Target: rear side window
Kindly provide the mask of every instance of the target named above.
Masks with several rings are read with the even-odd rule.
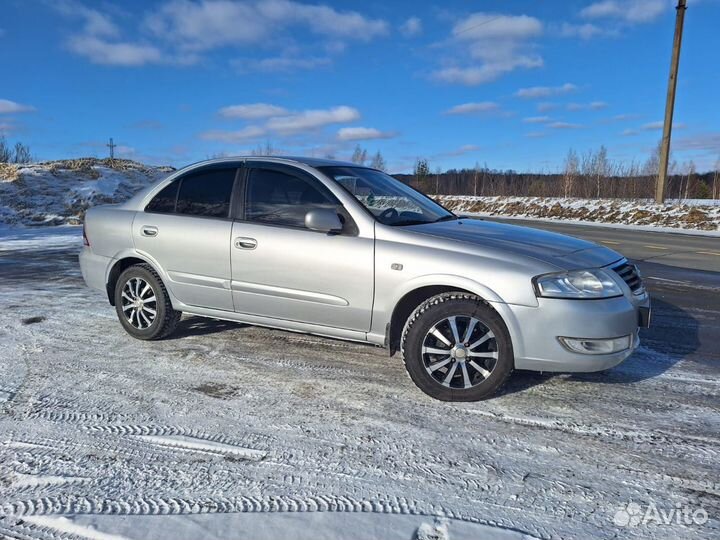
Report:
[[[274,170],[264,169],[251,169],[248,181],[245,214],[246,220],[270,224],[305,228],[305,216],[308,211],[318,208],[326,208],[338,211],[340,204],[325,188],[302,178]]]
[[[176,208],[176,213],[189,215],[224,218],[229,217],[231,195],[236,174],[236,169],[229,169],[211,170],[183,177],[180,184]]]
[[[174,181],[161,190],[151,201],[146,207],[146,211],[162,213],[173,213],[175,209],[175,205],[179,181]]]

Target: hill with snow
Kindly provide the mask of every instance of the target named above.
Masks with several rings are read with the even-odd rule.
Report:
[[[0,223],[15,225],[48,225],[81,224],[86,210],[91,206],[123,202],[143,187],[165,177],[175,169],[168,167],[153,167],[129,160],[84,158],[75,160],[64,160],[32,164],[0,164]]]

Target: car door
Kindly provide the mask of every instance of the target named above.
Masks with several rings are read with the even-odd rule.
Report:
[[[176,298],[188,305],[229,311],[233,311],[232,295],[230,291],[231,270],[230,265],[230,248],[232,225],[230,217],[231,200],[238,167],[210,167],[192,171],[171,183],[153,198],[144,211],[137,213],[133,223],[133,236],[136,249],[147,254],[161,266],[168,278],[165,284]]]
[[[242,217],[233,223],[231,256],[232,270],[232,292],[236,312],[366,332],[370,329],[374,280],[374,238],[360,236],[352,219],[332,193],[317,178],[297,168],[276,164],[249,166],[245,175]],[[313,208],[331,208],[337,211],[344,223],[343,232],[332,234],[309,230],[305,226],[305,214]]]

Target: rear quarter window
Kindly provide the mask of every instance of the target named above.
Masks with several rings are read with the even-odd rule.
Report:
[[[173,213],[175,210],[175,206],[179,181],[174,181],[161,190],[150,202],[146,207],[145,210],[150,212],[167,213]]]

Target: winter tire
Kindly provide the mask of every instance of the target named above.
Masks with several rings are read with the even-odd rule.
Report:
[[[152,267],[147,264],[136,264],[123,271],[119,277],[115,289],[115,306],[118,317],[125,330],[133,337],[144,340],[159,340],[171,334],[174,330],[181,317],[182,313],[173,309],[168,293],[161,279]]]
[[[514,362],[512,343],[505,323],[495,310],[477,296],[461,292],[451,292],[437,295],[423,302],[410,316],[404,327],[401,340],[401,350],[406,369],[414,383],[429,396],[444,401],[477,401],[493,396],[505,382],[513,370]]]

